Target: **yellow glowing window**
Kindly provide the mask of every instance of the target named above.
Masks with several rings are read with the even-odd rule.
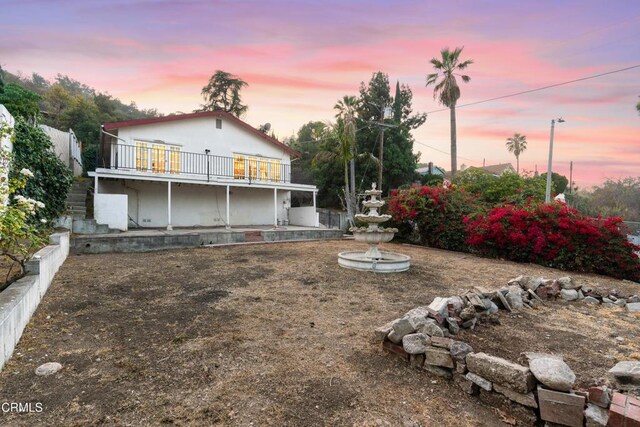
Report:
[[[166,168],[166,146],[158,144],[154,144],[152,150],[152,171],[156,173],[164,173]]]
[[[281,161],[279,160],[270,160],[270,176],[272,181],[280,181],[281,177]]]
[[[270,161],[265,159],[260,159],[258,163],[259,172],[260,180],[268,180],[269,178],[269,165]]]
[[[257,174],[258,160],[256,157],[249,157],[248,159],[249,179],[254,180],[257,178]]]
[[[148,155],[147,144],[142,142],[136,142],[136,170],[141,171],[147,170],[148,166]]]
[[[245,177],[245,157],[242,155],[236,155],[238,154],[234,155],[234,178],[237,179],[244,179]]]
[[[181,170],[180,151],[181,151],[180,147],[174,146],[170,146],[170,150],[169,154],[170,156],[169,160],[170,164],[170,173],[178,174]]]

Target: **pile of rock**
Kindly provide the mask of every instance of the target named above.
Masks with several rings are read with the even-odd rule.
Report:
[[[525,297],[529,296],[541,300],[551,300],[562,299],[568,301],[581,301],[587,304],[595,305],[600,304],[604,307],[626,307],[628,311],[635,312],[640,312],[640,296],[636,295],[628,296],[615,289],[602,291],[589,286],[579,284],[573,281],[571,277],[563,277],[556,280],[545,279],[541,277],[520,276],[509,281],[509,286],[518,285],[521,289],[527,293]]]
[[[493,291],[477,287],[460,295],[447,298],[437,297],[429,305],[412,309],[402,317],[376,329],[375,336],[382,344],[384,349],[400,356],[414,367],[452,380],[469,394],[498,393],[535,413],[542,421],[569,426],[582,426],[586,418],[587,426],[632,425],[637,424],[611,424],[612,420],[621,419],[625,422],[637,422],[640,427],[640,400],[615,392],[605,387],[595,387],[585,392],[573,390],[576,377],[561,356],[536,353],[523,353],[520,364],[473,350],[467,343],[450,338],[464,328],[473,329],[479,319],[497,312],[501,308],[512,310],[531,308],[545,300],[559,298],[570,299],[577,293],[577,299],[614,297],[621,301],[621,293],[610,293],[605,297],[590,289],[577,285],[568,277],[555,280],[520,276],[501,289]],[[609,372],[621,391],[636,392],[640,390],[640,362],[621,362]],[[630,298],[624,301],[627,306],[634,304]],[[632,410],[637,404],[637,411]]]

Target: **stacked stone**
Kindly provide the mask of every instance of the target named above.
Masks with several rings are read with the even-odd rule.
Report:
[[[545,279],[541,277],[520,276],[508,282],[510,286],[517,285],[526,293],[523,293],[525,305],[534,306],[536,302],[560,299],[568,301],[581,301],[587,304],[595,305],[602,304],[603,307],[626,307],[629,312],[640,312],[640,296],[636,295],[626,296],[618,290],[611,290],[603,291],[597,290],[589,286],[578,284],[573,281],[571,277],[563,277],[556,280]]]
[[[452,338],[462,328],[474,328],[478,319],[495,313],[502,307],[510,311],[534,306],[544,299],[561,297],[566,290],[594,292],[575,285],[569,277],[551,280],[521,276],[511,281],[507,287],[494,291],[476,287],[462,295],[448,298],[436,297],[429,306],[418,307],[375,331],[376,339],[381,341],[384,349],[400,356],[414,367],[452,380],[470,395],[495,392],[518,404],[535,411],[540,419],[553,425],[578,426],[599,426],[640,426],[640,401],[630,396],[614,392],[606,387],[592,387],[586,392],[572,390],[577,378],[560,356],[536,353],[523,353],[520,364],[483,353],[476,353],[470,345]],[[640,389],[640,362],[621,362],[609,372],[621,391],[638,393]],[[591,296],[582,294],[584,299]]]

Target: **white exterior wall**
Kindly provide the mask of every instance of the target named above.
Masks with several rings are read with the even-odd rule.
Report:
[[[211,150],[210,154],[219,156],[230,157],[237,153],[281,160],[282,164],[290,165],[290,156],[284,150],[235,124],[222,118],[222,129],[216,129],[216,117],[201,117],[191,119],[163,122],[122,128],[118,130],[118,137],[123,139],[129,145],[135,145],[136,140],[151,142],[157,141],[180,146],[183,152],[191,152],[205,154],[205,149]]]
[[[95,219],[98,224],[106,224],[112,229],[117,229],[123,231],[127,231],[128,227],[128,196],[125,194],[101,194],[99,193],[94,195],[94,203]]]
[[[177,227],[210,226],[226,226],[226,186],[220,186],[171,183],[172,205],[172,226]],[[122,181],[100,179],[99,183],[98,194],[126,194],[128,201],[128,214],[140,227],[167,227],[167,182]],[[274,208],[273,189],[230,187],[230,226],[251,225],[274,225]],[[278,219],[283,220],[287,219],[286,207],[290,205],[290,191],[278,191],[278,199],[277,203]],[[100,214],[97,210],[101,209],[96,202],[96,220]]]
[[[312,207],[297,207],[289,209],[289,224],[292,225],[314,227],[319,227],[319,214],[317,212],[315,207],[311,206]]]

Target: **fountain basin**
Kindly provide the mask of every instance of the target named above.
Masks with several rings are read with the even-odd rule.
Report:
[[[383,207],[386,201],[380,200],[373,201],[369,200],[368,201],[364,201],[363,200],[362,205],[368,208],[375,208],[377,209]]]
[[[385,243],[390,241],[393,239],[395,231],[387,231],[385,229],[378,229],[381,230],[385,230],[385,231],[353,231],[353,234],[356,241],[371,244]]]
[[[386,214],[382,215],[377,215],[360,214],[356,214],[354,218],[361,222],[370,223],[382,223],[387,221],[391,219],[391,215]]]
[[[338,254],[338,259],[339,265],[345,268],[353,269],[363,271],[371,271],[381,273],[391,273],[407,271],[410,266],[410,257],[402,254],[382,251],[379,253],[383,256],[379,259],[373,259],[367,256],[367,252],[350,251],[348,252],[342,252]]]

